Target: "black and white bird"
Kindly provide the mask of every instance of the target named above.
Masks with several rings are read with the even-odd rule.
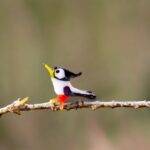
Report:
[[[54,90],[57,95],[58,96],[50,101],[54,104],[59,101],[60,103],[60,109],[63,109],[64,103],[70,96],[75,96],[84,97],[90,99],[95,99],[96,97],[96,95],[90,91],[85,90],[81,90],[76,88],[72,86],[70,81],[72,77],[73,78],[80,76],[82,74],[81,72],[77,73],[74,73],[66,69],[58,67],[52,68],[46,64],[45,63],[45,68],[47,69],[49,73],[53,84]]]

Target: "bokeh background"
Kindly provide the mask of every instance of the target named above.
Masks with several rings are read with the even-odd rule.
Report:
[[[20,97],[30,96],[30,103],[35,103],[44,102],[55,96],[53,89],[52,84],[47,72],[43,67],[42,63],[47,63],[53,66],[62,66],[75,72],[82,71],[83,75],[79,78],[73,79],[73,84],[77,87],[94,91],[97,95],[97,99],[106,101],[115,99],[136,100],[140,100],[149,99],[150,95],[150,0],[118,0],[114,1],[108,0],[46,0],[42,1],[38,0],[0,0],[0,103],[1,107]],[[21,116],[10,114],[3,116],[0,120],[0,150],[39,150],[43,149],[80,150],[122,150],[131,149],[142,150],[150,150],[150,109],[144,109],[135,110],[126,108],[127,109],[101,109],[93,111],[87,109],[58,112],[53,112],[48,110],[28,112],[24,112]]]

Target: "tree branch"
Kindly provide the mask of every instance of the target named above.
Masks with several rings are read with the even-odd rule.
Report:
[[[145,101],[147,100],[141,101],[117,101],[113,100],[108,102],[100,101],[85,101],[79,100],[81,101],[71,102],[65,103],[64,108],[66,110],[76,109],[81,108],[92,108],[90,109],[95,110],[99,108],[112,108],[123,107],[136,108],[134,109],[145,107],[150,107],[150,101]],[[59,105],[55,106],[49,102],[34,104],[27,104],[27,102],[29,98],[27,96],[26,98],[20,99],[15,100],[15,101],[8,105],[4,107],[0,108],[0,116],[2,116],[2,115],[10,112],[15,113],[19,115],[22,114],[19,112],[23,111],[38,110],[45,109],[49,109],[55,111],[59,111]]]

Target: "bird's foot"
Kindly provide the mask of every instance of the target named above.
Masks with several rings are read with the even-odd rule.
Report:
[[[56,106],[59,106],[59,109],[62,110],[64,109],[64,102],[60,101],[58,100],[60,99],[55,98],[50,100],[50,105],[51,103],[53,108],[55,111]]]
[[[60,104],[60,107],[59,105],[60,110],[63,110],[64,108],[64,104]]]
[[[58,99],[56,98],[54,98],[50,100],[50,104],[52,105],[51,109],[53,110],[57,110],[57,107],[55,107],[59,105]]]
[[[56,98],[54,98],[50,100],[50,105],[51,103],[54,107],[58,105],[59,105],[58,99]]]
[[[57,98],[54,98],[50,100],[50,103],[54,105],[57,104],[58,100]]]

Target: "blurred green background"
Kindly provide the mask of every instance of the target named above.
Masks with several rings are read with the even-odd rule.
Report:
[[[77,87],[94,91],[96,93],[99,100],[111,100],[115,99],[136,100],[142,100],[150,98],[150,14],[150,0],[118,0],[114,1],[108,0],[57,0],[1,0],[0,3],[0,97],[0,106],[6,105],[19,97],[30,96],[30,103],[44,102],[55,96],[50,78],[47,72],[43,67],[42,63],[47,63],[53,66],[62,66],[75,72],[82,71],[83,75],[79,78],[73,79],[73,84]],[[145,108],[137,110],[131,109],[101,109],[93,111],[87,109],[58,112],[54,112],[47,110],[40,111],[26,112],[19,116],[12,114],[5,115],[0,120],[0,150],[39,150],[43,149],[82,150],[124,150],[128,149],[145,150],[149,150],[150,144],[150,110]]]

